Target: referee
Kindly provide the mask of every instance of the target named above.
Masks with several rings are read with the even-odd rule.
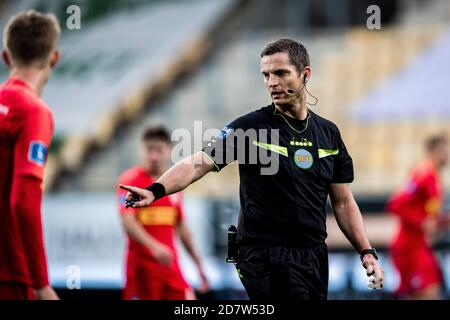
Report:
[[[219,171],[234,160],[238,160],[240,176],[240,199],[241,209],[238,228],[239,251],[236,261],[237,270],[250,299],[266,299],[327,300],[328,274],[328,254],[326,244],[326,201],[329,196],[339,227],[360,255],[363,266],[369,278],[369,288],[382,288],[384,275],[375,250],[371,246],[366,234],[361,214],[351,192],[350,185],[354,177],[352,160],[335,124],[317,115],[308,109],[306,102],[306,85],[311,76],[309,56],[304,46],[298,42],[290,39],[281,39],[268,45],[261,51],[261,70],[266,87],[272,97],[272,104],[242,116],[229,123],[203,150],[178,162],[153,184],[145,189],[122,185],[121,188],[129,191],[127,199],[134,208],[147,206],[157,199],[182,190],[211,171]]]

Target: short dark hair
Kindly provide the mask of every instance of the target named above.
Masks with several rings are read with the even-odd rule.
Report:
[[[34,63],[43,63],[57,46],[60,34],[60,27],[57,19],[54,14],[46,14],[38,12],[34,10],[29,10],[17,14],[10,18],[5,27],[3,35],[3,44],[4,48],[11,55],[11,59],[20,66],[28,66]]]
[[[165,127],[161,126],[153,126],[155,127],[150,127],[144,130],[143,134],[142,135],[142,141],[145,142],[153,140],[158,140],[171,144],[170,134],[168,130]]]
[[[448,143],[448,139],[446,135],[443,133],[439,133],[441,134],[436,134],[429,137],[427,139],[425,143],[425,147],[427,152],[431,152],[435,150],[440,144],[443,144]]]
[[[284,38],[268,44],[261,52],[261,58],[265,56],[272,55],[276,53],[282,52],[286,52],[288,54],[291,64],[294,65],[299,73],[307,66],[310,66],[310,62],[309,55],[305,47],[300,43],[292,39]]]

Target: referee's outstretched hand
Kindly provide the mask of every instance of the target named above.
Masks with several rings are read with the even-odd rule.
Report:
[[[378,261],[374,256],[370,254],[366,254],[363,258],[362,262],[363,266],[366,270],[366,273],[369,278],[369,281],[368,288],[376,289],[380,289],[384,287],[384,271],[382,267],[380,265]]]
[[[125,199],[126,203],[126,207],[139,208],[143,207],[148,206],[153,202],[155,197],[154,196],[152,192],[146,189],[125,185],[119,184],[120,188],[128,191],[128,192]]]

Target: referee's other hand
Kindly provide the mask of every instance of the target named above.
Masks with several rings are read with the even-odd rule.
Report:
[[[154,200],[154,196],[152,192],[146,189],[125,185],[119,184],[120,188],[128,191],[127,195],[126,196],[125,201],[129,203],[132,208],[139,208],[149,206]]]
[[[362,264],[365,269],[366,269],[366,273],[369,278],[369,281],[368,288],[375,289],[380,289],[384,287],[384,271],[383,269],[373,255],[369,254],[367,254],[363,257]]]

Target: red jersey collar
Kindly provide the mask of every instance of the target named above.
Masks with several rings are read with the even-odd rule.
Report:
[[[11,76],[7,79],[6,83],[8,84],[17,85],[24,87],[30,91],[34,93],[34,92],[30,85],[29,85],[24,81],[13,76]]]

